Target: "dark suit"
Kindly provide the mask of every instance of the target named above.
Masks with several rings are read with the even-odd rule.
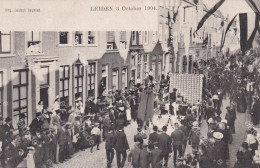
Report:
[[[140,164],[140,156],[141,150],[140,148],[136,146],[134,149],[132,149],[128,156],[128,162],[132,162],[132,164],[133,168],[139,168]]]
[[[110,166],[113,161],[114,155],[114,148],[113,150],[114,146],[114,133],[112,132],[108,132],[105,137],[105,145],[107,160],[107,165]]]
[[[165,161],[164,167],[165,165],[167,168],[168,163],[168,159],[169,155],[172,151],[171,142],[171,138],[168,134],[164,133],[160,134],[158,136],[158,141],[159,145],[158,143],[159,149],[163,150],[162,151],[162,154]]]
[[[32,134],[33,135],[37,134],[36,133],[36,131],[40,131],[42,127],[43,123],[44,122],[40,119],[34,118],[36,119],[33,119],[29,127],[30,127],[30,131]]]
[[[178,129],[176,129],[171,135],[173,147],[174,153],[174,164],[176,164],[177,150],[178,150],[180,156],[184,155],[183,154],[182,150],[182,146],[184,139],[184,132],[183,134],[182,130]]]
[[[157,142],[158,140],[158,133],[156,132],[154,132],[150,134],[149,137],[149,144],[148,148],[151,150],[154,149],[154,142]]]
[[[150,168],[150,154],[147,150],[146,148],[145,148],[141,150],[140,153],[140,168]]]
[[[18,166],[18,164],[22,161],[22,157],[19,156],[19,154],[18,150],[16,146],[13,145],[15,144],[10,143],[6,148],[5,157],[5,161],[6,159],[7,163],[5,167],[8,168],[13,168],[17,166]]]
[[[117,131],[114,138],[114,146],[116,151],[117,159],[117,163],[118,167],[123,167],[125,163],[127,155],[126,152],[127,149],[128,151],[129,147],[126,135],[123,131]],[[121,155],[123,156],[122,161],[121,159]]]
[[[5,148],[10,142],[11,135],[13,134],[11,130],[14,129],[11,123],[9,126],[8,124],[4,124],[3,127],[4,134],[2,135],[1,135],[3,140],[3,144],[2,149],[6,149]]]
[[[172,102],[176,102],[176,91],[172,91],[174,92],[170,93],[170,99]]]
[[[182,125],[182,127],[181,125],[179,129],[182,130],[183,134],[184,132],[183,141],[183,145],[182,152],[185,153],[186,148],[187,144],[187,140],[189,135],[189,130],[187,126]]]
[[[62,162],[63,162],[65,158],[64,154],[66,139],[66,134],[64,129],[63,128],[59,128],[61,129],[58,129],[57,136],[57,141],[59,145],[59,161]]]
[[[152,168],[160,168],[162,167],[162,163],[161,165],[163,157],[162,150],[158,148],[156,148],[152,150],[151,153],[151,162]]]

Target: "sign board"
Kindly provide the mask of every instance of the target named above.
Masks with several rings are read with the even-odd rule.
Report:
[[[175,87],[177,89],[177,93],[181,93],[179,94],[185,98],[183,99],[187,99],[187,102],[192,104],[196,104],[198,101],[199,99],[201,102],[202,98],[202,94],[203,80],[203,75],[201,74],[179,74],[173,73],[175,74],[171,74],[170,79],[170,87],[169,89],[171,93]]]

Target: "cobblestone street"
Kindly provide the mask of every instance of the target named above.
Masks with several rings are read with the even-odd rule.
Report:
[[[97,151],[95,147],[93,153],[90,153],[90,149],[88,149],[84,151],[79,152],[73,155],[73,158],[61,164],[53,166],[59,168],[104,168],[106,167],[106,163],[105,144],[103,141],[100,146],[100,150]],[[246,126],[246,122],[248,117],[248,113],[237,113],[237,118],[235,126],[236,126],[236,132],[233,136],[233,143],[229,145],[230,153],[230,159],[227,163],[229,168],[233,168],[235,161],[236,163],[236,153],[242,143],[245,139]],[[136,132],[137,124],[133,122],[128,126],[125,129],[130,147],[132,149],[134,145],[133,137]],[[225,119],[226,111],[226,106],[230,106],[229,100],[228,98],[223,100],[221,117]],[[206,121],[204,120],[201,127],[201,132],[203,137],[207,137],[207,131],[208,127]],[[173,156],[172,154],[169,160],[169,167],[173,167]],[[126,160],[125,168],[130,168],[132,167],[130,163]],[[116,168],[116,157],[115,155],[113,162],[113,168]],[[186,154],[191,152],[191,148],[188,144]]]

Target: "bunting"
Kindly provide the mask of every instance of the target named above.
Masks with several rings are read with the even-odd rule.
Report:
[[[226,1],[224,0],[220,0],[219,2],[214,5],[214,7],[209,10],[206,14],[207,15],[204,15],[202,19],[200,21],[197,27],[197,29],[193,34],[194,38],[196,33],[197,35],[197,31],[202,27],[205,22],[213,13],[217,11],[220,6]]]
[[[174,24],[176,22],[176,18],[178,14],[179,10],[179,6],[180,7],[179,5],[176,12],[174,12],[173,17]]]
[[[227,27],[222,41],[221,42],[220,50],[222,50],[223,46],[224,46],[227,33],[229,30],[235,19],[237,15],[234,16],[234,17],[229,23]]]

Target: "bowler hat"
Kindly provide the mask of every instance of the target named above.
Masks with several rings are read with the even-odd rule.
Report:
[[[5,120],[5,122],[9,122],[13,120],[9,117],[8,116]]]
[[[42,113],[41,112],[37,112],[36,115],[36,117],[41,116]]]

